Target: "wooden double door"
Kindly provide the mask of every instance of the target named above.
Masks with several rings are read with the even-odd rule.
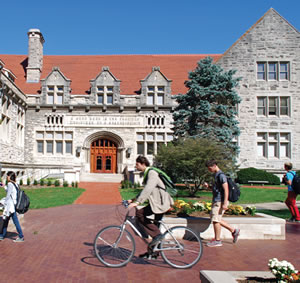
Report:
[[[99,139],[92,142],[91,147],[91,173],[116,173],[117,171],[117,147],[115,143],[108,139]]]

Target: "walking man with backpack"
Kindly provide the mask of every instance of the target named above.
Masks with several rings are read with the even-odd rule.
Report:
[[[222,219],[224,212],[228,209],[228,205],[229,201],[228,200],[229,190],[226,176],[220,169],[217,164],[216,160],[211,160],[206,162],[206,166],[210,172],[212,172],[214,175],[213,196],[211,214],[211,220],[213,224],[215,238],[208,243],[207,244],[208,247],[217,247],[222,246],[222,242],[220,238],[221,234],[221,228],[223,227],[230,231],[232,235],[233,239],[233,243],[237,242],[240,231],[241,230],[232,228],[229,224]],[[203,186],[208,187],[207,182]]]
[[[137,196],[136,200],[129,200],[130,204],[128,209],[139,206],[138,205],[143,203],[147,200],[149,200],[149,205],[137,210],[136,215],[138,222],[146,232],[146,233],[150,235],[152,239],[148,246],[148,251],[145,253],[140,255],[141,258],[146,258],[150,259],[158,256],[151,253],[151,248],[161,239],[161,235],[158,224],[154,223],[149,219],[147,217],[154,214],[156,222],[157,221],[161,220],[165,212],[167,212],[173,204],[173,200],[169,193],[165,189],[165,185],[159,177],[159,173],[154,170],[150,170],[150,164],[146,157],[142,156],[138,156],[136,160],[136,169],[144,173],[144,188],[141,193]]]
[[[8,183],[5,187],[6,192],[6,196],[4,200],[3,221],[3,229],[0,233],[0,241],[4,240],[5,236],[6,238],[7,229],[10,218],[12,218],[19,236],[14,240],[12,241],[17,242],[24,242],[24,236],[18,218],[17,213],[15,209],[15,206],[17,202],[17,193],[16,174],[10,170],[7,174],[7,179]]]
[[[284,164],[284,168],[287,172],[284,176],[284,182],[288,187],[288,195],[286,200],[285,201],[285,202],[291,213],[292,217],[288,220],[286,221],[291,222],[299,222],[300,224],[300,216],[298,208],[296,204],[296,201],[297,195],[294,191],[292,187],[292,182],[296,174],[296,172],[294,171],[292,171],[292,163],[288,162]]]

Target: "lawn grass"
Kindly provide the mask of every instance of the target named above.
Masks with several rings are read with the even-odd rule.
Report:
[[[126,200],[133,199],[141,192],[142,188],[140,189],[121,189],[119,190],[121,195],[122,199]]]
[[[245,187],[241,187],[241,194],[240,199],[233,204],[252,204],[268,202],[281,202],[285,200],[287,196],[287,191],[286,187],[276,186],[279,189],[269,188],[259,188]],[[212,201],[212,192],[206,191],[200,191],[196,193],[196,197],[192,198],[188,196],[188,191],[183,189],[178,189],[178,197],[173,200],[180,199],[186,202],[190,202],[194,203],[198,201]],[[258,210],[258,212],[265,213],[277,217],[281,218],[286,219],[290,218],[290,213],[288,209],[281,210]],[[120,192],[123,199],[130,199],[135,198],[137,194],[142,190],[140,189],[121,189]],[[298,196],[298,200],[300,200],[300,196]]]
[[[253,204],[257,203],[274,202],[281,202],[285,200],[287,196],[287,189],[283,188],[283,189],[256,188],[248,188],[250,187],[244,188],[242,186],[241,191],[241,195],[239,199],[236,203],[239,204]]]
[[[263,188],[253,188],[245,187],[247,188],[241,187],[241,195],[239,200],[234,204],[251,204],[269,202],[281,202],[285,200],[287,196],[287,189],[283,188],[275,189],[267,188],[269,189]],[[178,197],[173,199],[181,199],[185,201],[197,202],[198,201],[212,201],[212,192],[208,191],[200,191],[196,193],[196,197],[192,198],[188,196],[188,191],[181,188],[178,192]],[[135,198],[142,189],[120,189],[120,192],[123,199],[130,199]]]
[[[285,219],[287,219],[291,218],[291,214],[289,210],[290,209],[275,210],[271,210],[261,209],[263,210],[259,210],[256,212],[263,213],[277,217]]]
[[[81,195],[84,190],[80,188],[66,187],[44,187],[46,188],[32,189],[26,189],[22,188],[26,193],[30,199],[30,209],[35,209],[53,207],[71,204]],[[2,187],[0,190],[0,198],[4,198],[6,194],[5,191]]]

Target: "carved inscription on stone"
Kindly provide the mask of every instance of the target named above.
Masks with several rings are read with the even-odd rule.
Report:
[[[70,126],[75,126],[79,127],[83,126],[96,127],[130,127],[142,127],[143,125],[143,119],[142,117],[130,116],[118,116],[114,115],[108,116],[89,116],[78,115],[74,116],[66,116],[65,125]]]

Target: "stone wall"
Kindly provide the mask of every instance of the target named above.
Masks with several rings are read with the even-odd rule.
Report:
[[[291,161],[296,168],[300,168],[299,152],[300,134],[300,130],[298,125],[300,101],[299,95],[300,89],[300,71],[299,67],[300,61],[300,34],[284,19],[275,11],[271,9],[225,53],[218,63],[226,70],[231,69],[237,69],[236,76],[242,77],[238,91],[242,99],[239,109],[238,119],[240,123],[241,134],[239,138],[239,143],[241,150],[240,157],[241,167],[253,167],[265,169],[272,171],[282,169],[284,161]],[[257,157],[257,132],[287,132],[291,133],[291,158],[269,158],[269,159]],[[257,96],[273,96],[287,96],[291,98],[291,115],[282,117],[275,116],[269,117],[257,116]],[[257,80],[257,62],[290,62],[290,80],[284,81],[277,80],[271,81],[261,81]]]

